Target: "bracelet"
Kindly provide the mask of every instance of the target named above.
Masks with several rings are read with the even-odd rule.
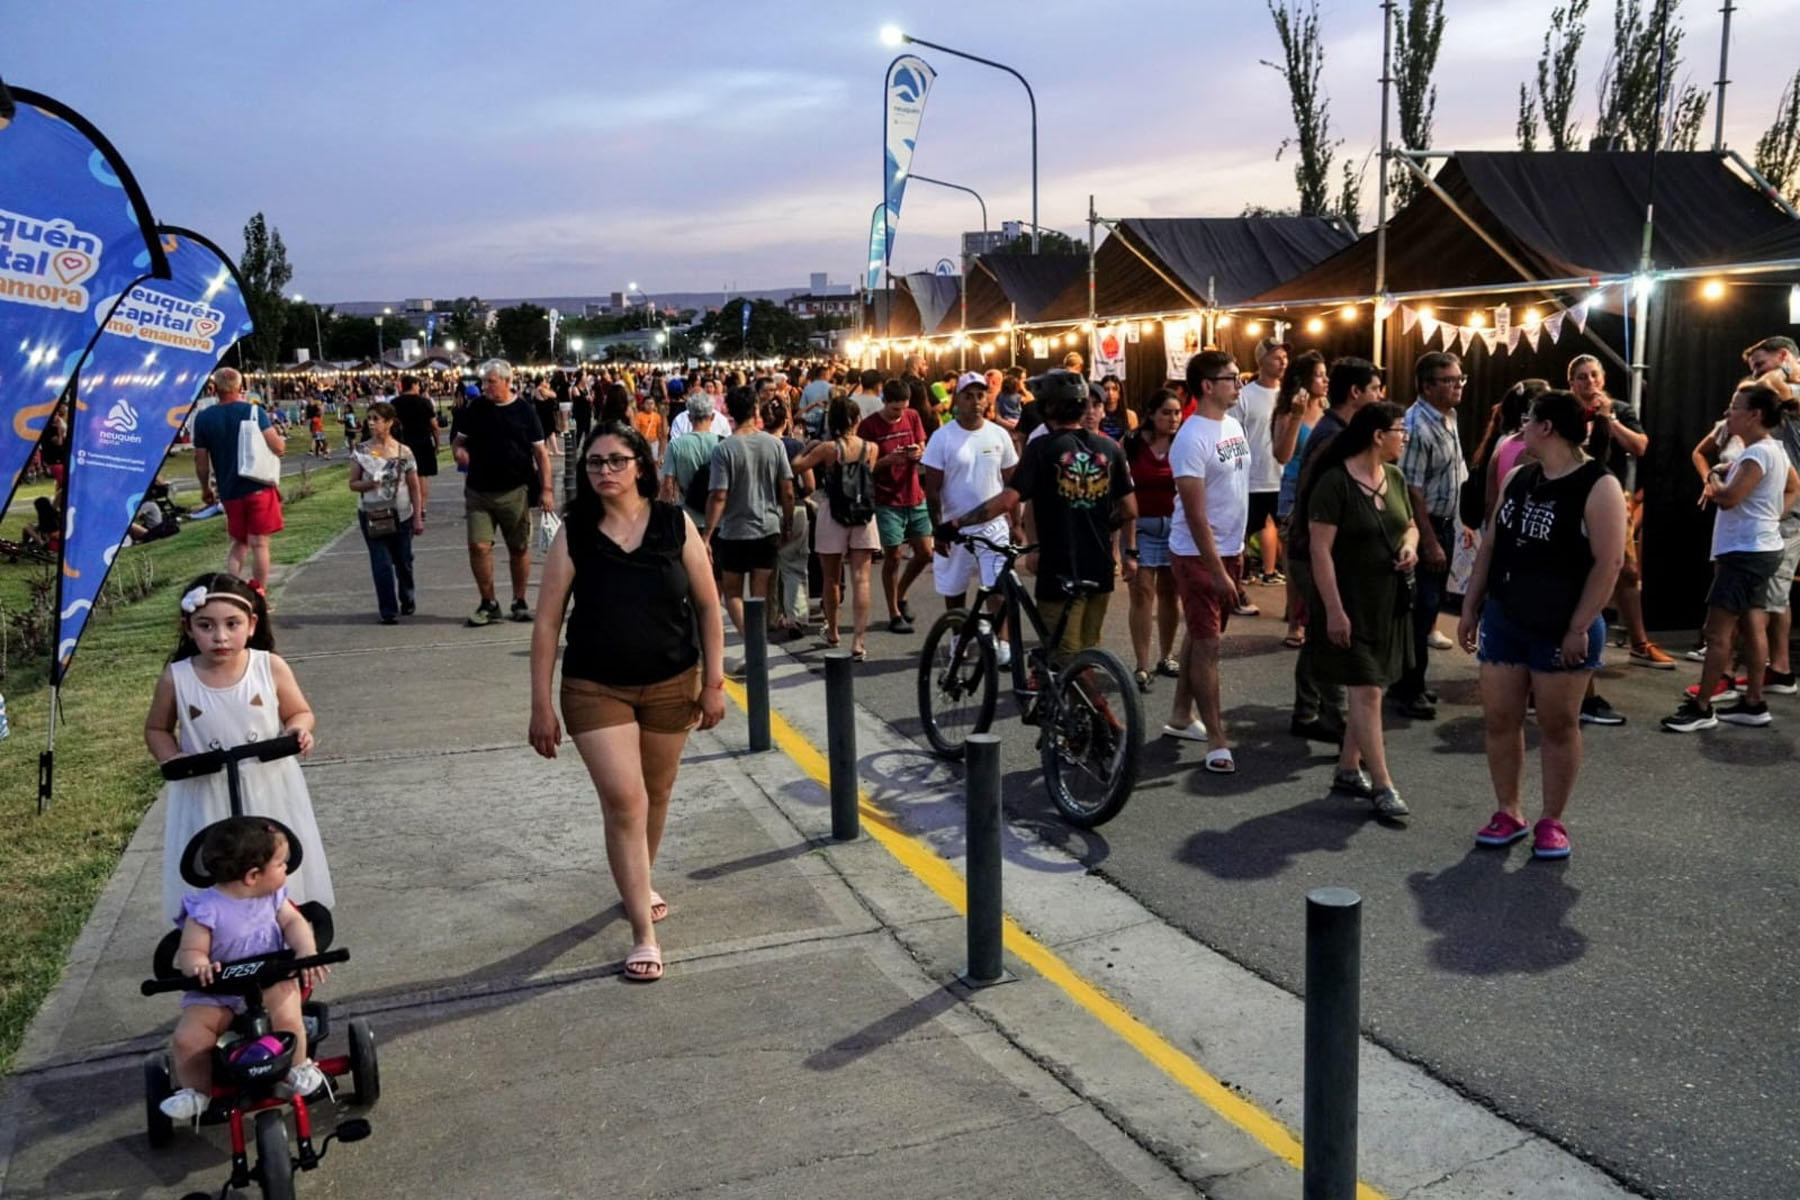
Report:
[[[723,691],[723,682],[716,684],[703,685],[703,690],[716,690]]]

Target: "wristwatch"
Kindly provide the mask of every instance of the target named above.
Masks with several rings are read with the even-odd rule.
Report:
[[[1136,547],[1123,549],[1123,555],[1127,558],[1135,560],[1140,559],[1140,552]]]

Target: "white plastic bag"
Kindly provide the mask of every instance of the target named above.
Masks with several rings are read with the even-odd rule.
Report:
[[[239,424],[237,476],[264,485],[277,485],[281,478],[281,460],[268,445],[256,411],[252,410],[250,417]]]
[[[533,545],[535,552],[539,554],[547,554],[554,539],[560,529],[561,519],[553,510],[539,509],[537,517]]]

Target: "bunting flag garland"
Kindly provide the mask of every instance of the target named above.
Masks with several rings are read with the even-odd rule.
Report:
[[[1417,311],[1409,306],[1402,306],[1401,310],[1403,335],[1409,335],[1420,322],[1420,317]],[[1427,333],[1427,340],[1431,336]]]
[[[1434,339],[1437,334],[1440,324],[1435,318],[1424,316],[1409,307],[1403,307],[1403,325],[1406,317],[1412,317],[1424,330],[1423,341],[1428,344]]]
[[[1537,351],[1542,330],[1541,323],[1534,323],[1525,327],[1523,334],[1533,353]]]
[[[1507,331],[1506,338],[1507,350],[1509,354],[1517,350],[1523,331],[1519,326],[1510,326]]]
[[[1440,337],[1443,349],[1461,354],[1478,341],[1491,352],[1502,350],[1510,354],[1518,351],[1522,343],[1535,353],[1547,338],[1552,345],[1561,340],[1566,319],[1578,332],[1585,333],[1590,301],[1585,300],[1563,311],[1539,318],[1534,310],[1527,310],[1525,323],[1515,323],[1513,310],[1506,304],[1487,309],[1492,318],[1491,324],[1465,325],[1439,319],[1428,309],[1398,304],[1403,336],[1419,328],[1422,344],[1429,346]]]
[[[1562,328],[1565,314],[1560,312],[1547,317],[1543,322],[1543,327],[1552,342],[1560,341]]]
[[[1569,316],[1573,319],[1578,331],[1584,333],[1587,319],[1589,305],[1586,300],[1569,309]]]
[[[1494,352],[1501,336],[1498,330],[1486,328],[1481,328],[1476,331],[1490,355]]]

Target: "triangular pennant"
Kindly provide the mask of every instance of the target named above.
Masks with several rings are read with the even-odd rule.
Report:
[[[1401,310],[1403,335],[1409,335],[1420,322],[1420,318],[1418,312],[1410,306],[1402,305]],[[1431,336],[1427,333],[1427,339]]]
[[[1467,326],[1458,326],[1454,341],[1455,352],[1460,355],[1466,353],[1472,339],[1473,330]]]
[[[1552,343],[1560,341],[1562,327],[1565,313],[1558,312],[1544,319],[1543,326],[1545,331]]]
[[[1435,318],[1419,315],[1418,319],[1419,325],[1424,331],[1422,341],[1428,345],[1436,336],[1441,325]]]
[[[1589,305],[1586,300],[1569,309],[1568,314],[1573,320],[1578,331],[1585,333],[1585,328]]]
[[[1519,326],[1509,326],[1506,332],[1506,346],[1509,354],[1516,352],[1523,332]]]
[[[1497,330],[1486,328],[1481,328],[1476,331],[1489,354],[1494,354],[1500,336]]]
[[[1538,351],[1542,323],[1534,322],[1524,327],[1523,333],[1532,351]]]

